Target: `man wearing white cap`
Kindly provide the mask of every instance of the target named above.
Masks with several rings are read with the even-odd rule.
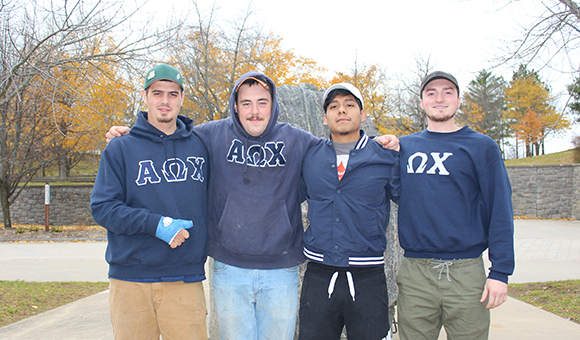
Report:
[[[300,307],[300,339],[323,339],[338,340],[345,325],[349,339],[390,339],[387,290],[384,269],[384,254],[387,242],[386,235],[390,211],[390,199],[398,195],[399,190],[398,165],[398,152],[384,148],[370,138],[359,128],[366,117],[361,94],[355,86],[345,83],[332,85],[323,95],[324,123],[330,130],[331,138],[310,148],[303,161],[302,171],[309,208],[308,213],[310,224],[304,235],[304,254],[309,260],[302,287]]]

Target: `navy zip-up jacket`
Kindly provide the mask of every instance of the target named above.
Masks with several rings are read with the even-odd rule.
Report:
[[[355,148],[350,151],[347,167],[342,179],[339,181],[337,169],[337,157],[332,141],[328,140],[310,149],[305,158],[302,169],[308,203],[308,214],[310,225],[304,234],[305,244],[304,253],[308,259],[328,265],[341,267],[358,266],[384,266],[384,252],[387,244],[386,235],[390,212],[390,199],[399,195],[400,185],[398,174],[398,152],[384,148],[376,142],[372,140],[361,130],[361,137]]]

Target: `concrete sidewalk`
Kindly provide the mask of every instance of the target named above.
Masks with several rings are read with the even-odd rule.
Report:
[[[51,281],[107,281],[108,266],[104,260],[105,242],[85,242],[81,243],[0,243],[0,280]],[[570,221],[516,220],[515,244],[516,248],[516,270],[509,282],[539,282],[569,279],[580,279],[580,222]],[[0,328],[0,339],[108,339],[113,339],[108,310],[108,292],[103,292],[13,324]],[[575,340],[580,339],[580,325],[509,297],[506,303],[492,311],[491,340],[524,339],[548,339]]]

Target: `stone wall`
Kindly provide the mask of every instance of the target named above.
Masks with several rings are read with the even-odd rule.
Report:
[[[50,188],[50,208],[49,223],[51,226],[66,225],[95,225],[90,208],[90,198],[93,187],[92,185],[58,186],[52,185]],[[13,224],[34,224],[45,225],[45,186],[32,186],[28,185],[21,193],[14,203],[10,208],[11,220]],[[3,214],[0,210],[0,222]]]
[[[571,218],[576,220],[580,220],[580,164],[568,165],[530,166],[511,166],[507,167],[508,173],[512,187],[512,199],[515,216],[528,216],[542,218]]]

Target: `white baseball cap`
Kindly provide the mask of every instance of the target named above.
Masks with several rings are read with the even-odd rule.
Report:
[[[331,86],[326,90],[323,96],[322,102],[324,103],[326,100],[329,94],[334,90],[341,89],[349,91],[350,93],[360,101],[361,107],[360,109],[363,110],[363,101],[362,96],[360,92],[354,85],[347,83],[339,83]]]

